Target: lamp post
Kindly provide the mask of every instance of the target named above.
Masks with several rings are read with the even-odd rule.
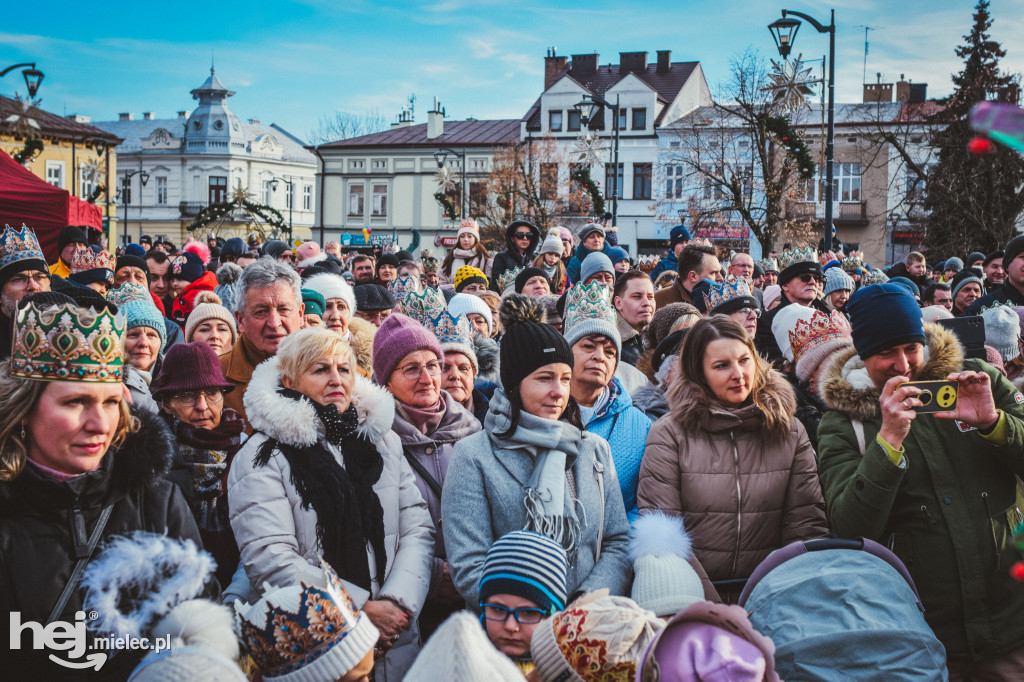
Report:
[[[292,240],[293,228],[292,220],[293,216],[293,207],[295,198],[293,188],[293,181],[285,178],[275,176],[270,179],[271,190],[276,193],[278,181],[286,183],[288,190],[288,207],[289,211],[288,234],[289,244]]]
[[[901,214],[898,210],[894,210],[890,216],[891,225],[890,248],[890,258],[889,262],[891,263],[895,262],[895,256],[896,244],[895,237],[897,228],[903,216]]]
[[[29,67],[22,71],[30,99],[34,98],[44,77],[44,73],[37,69],[35,63],[20,63],[8,67],[0,71],[0,77],[4,76],[11,71],[20,67]]]
[[[142,210],[141,197],[141,190],[148,182],[150,175],[145,171],[140,169],[135,171],[125,172],[122,176],[122,181],[120,190],[124,215],[123,247],[128,244],[127,211],[127,207],[131,184],[131,178],[136,175],[140,175],[140,233],[141,231]]]
[[[619,121],[620,101],[618,93],[614,104],[596,95],[584,95],[582,100],[573,107],[580,116],[581,126],[589,126],[599,107],[611,110],[613,117],[612,129],[613,133],[613,175],[615,186],[612,195],[612,226],[617,225],[617,211],[619,195],[622,191],[621,182],[625,177],[620,178],[619,157],[619,135],[621,126]]]
[[[825,205],[824,250],[828,252],[832,249],[834,137],[834,120],[835,44],[836,28],[834,16],[835,11],[831,9],[831,22],[827,27],[805,13],[782,9],[782,17],[768,26],[781,56],[787,59],[800,25],[799,21],[788,17],[790,15],[804,19],[820,33],[829,33],[829,61],[826,160],[826,198]]]
[[[461,172],[461,186],[460,209],[462,218],[468,218],[466,209],[467,195],[466,157],[465,152],[461,153],[449,148],[444,148],[433,153],[433,156],[439,169],[443,168],[446,161],[447,155],[451,154],[460,160]]]

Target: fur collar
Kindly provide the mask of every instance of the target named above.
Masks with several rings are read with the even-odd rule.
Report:
[[[739,408],[729,408],[709,398],[703,389],[693,382],[683,377],[678,377],[667,394],[675,420],[688,432],[705,431],[717,432],[736,428],[741,429],[763,428],[764,416],[754,404]],[[763,403],[778,423],[789,422],[796,409],[796,401],[792,385],[778,372],[770,369],[766,385],[762,390]]]
[[[499,346],[493,339],[487,338],[475,331],[473,335],[474,343],[474,348],[479,365],[479,369],[476,381],[497,383],[499,379]]]
[[[877,418],[880,413],[879,395],[880,391],[869,378],[864,364],[854,348],[850,347],[833,354],[821,368],[819,378],[820,396],[827,407],[845,413],[854,418],[862,421]],[[936,324],[926,323],[924,327],[926,336],[925,363],[917,380],[943,380],[947,374],[962,370],[964,360],[962,348],[953,333]]]
[[[257,366],[254,371],[243,400],[248,420],[253,429],[286,444],[300,447],[313,445],[319,437],[320,423],[311,404],[283,397],[276,391],[280,388],[279,363],[275,356]],[[353,401],[357,409],[359,420],[358,434],[374,442],[378,441],[391,429],[395,413],[395,405],[392,397],[386,390],[373,384],[363,377],[356,375],[353,393]]]
[[[305,259],[296,264],[296,268],[301,268],[305,269],[317,263],[322,262],[327,259],[327,255],[324,251],[319,254]]]
[[[377,327],[372,323],[357,317],[353,314],[349,322],[349,344],[356,356],[357,364],[366,372],[366,376],[371,376],[373,371],[372,362],[372,349]]]
[[[619,331],[622,343],[624,343],[639,335],[638,331],[632,327],[620,313],[616,310],[616,322],[617,330]]]

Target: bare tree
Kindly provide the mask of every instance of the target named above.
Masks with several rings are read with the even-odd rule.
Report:
[[[307,135],[307,139],[310,144],[317,145],[366,135],[388,130],[390,123],[376,108],[366,112],[337,111],[332,114],[322,114],[316,126]]]

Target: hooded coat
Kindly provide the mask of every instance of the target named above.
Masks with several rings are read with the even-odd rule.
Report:
[[[927,357],[916,380],[940,380],[961,369],[985,372],[990,378],[995,405],[1006,415],[1008,441],[1000,446],[981,437],[976,429],[961,423],[918,414],[904,443],[903,466],[894,465],[876,439],[881,426],[879,391],[866,373],[863,362],[852,348],[836,354],[822,373],[821,394],[829,410],[822,418],[819,433],[821,480],[832,530],[842,538],[866,537],[887,545],[906,565],[922,599],[925,618],[943,644],[950,661],[979,661],[1007,654],[1024,646],[1024,588],[1010,576],[1010,567],[1022,557],[1012,544],[1013,526],[1022,520],[1016,484],[1024,469],[1024,397],[994,368],[980,360],[964,360],[962,348],[951,332],[935,324],[926,324]],[[865,446],[862,454],[853,422],[861,422]]]
[[[569,282],[573,284],[579,282],[581,275],[581,266],[586,257],[594,251],[580,243],[575,249],[572,257],[569,261],[566,267],[566,272]],[[605,255],[609,255],[612,246],[606,239],[601,250]]]
[[[497,282],[504,272],[519,267],[527,267],[531,261],[540,241],[540,230],[528,221],[516,220],[509,224],[505,230],[506,248],[495,255],[492,262],[489,288],[500,293]],[[532,235],[525,253],[520,255],[512,235],[521,227],[525,227],[529,229]]]
[[[141,422],[141,429],[128,435],[120,447],[109,449],[97,469],[62,483],[49,478],[29,462],[15,480],[0,483],[0,611],[6,614],[19,611],[22,624],[29,620],[45,624],[76,564],[75,547],[76,528],[89,537],[104,506],[113,505],[102,539],[142,530],[190,540],[202,546],[196,522],[180,488],[166,479],[174,454],[174,440],[164,422],[153,413],[132,410],[133,415]],[[104,678],[124,679],[141,657],[141,652],[124,652],[106,662],[98,675],[95,670],[76,670],[50,664],[46,650],[29,649],[32,636],[26,631],[20,651],[11,651],[5,639],[3,661],[5,679],[83,680]],[[82,610],[83,594],[75,590],[57,621],[75,622],[75,613]],[[71,660],[65,651],[61,658]]]
[[[301,580],[321,583],[323,574],[318,565],[322,555],[317,539],[315,510],[305,507],[291,479],[289,462],[276,447],[266,466],[258,467],[253,463],[261,445],[270,438],[289,445],[302,446],[318,441],[342,462],[341,454],[322,437],[323,429],[311,405],[279,395],[280,381],[277,357],[255,368],[245,399],[249,421],[256,431],[234,458],[228,478],[228,502],[231,523],[250,585],[249,603],[261,596],[265,582],[273,587],[292,585]],[[383,508],[387,561],[382,582],[374,576],[371,592],[345,581],[347,591],[360,609],[367,600],[389,598],[414,615],[421,610],[429,587],[434,531],[427,507],[417,488],[412,470],[403,457],[398,436],[391,429],[395,411],[393,399],[385,390],[356,375],[352,400],[358,412],[359,434],[371,439],[384,459],[384,469],[374,487]],[[400,636],[394,647],[375,666],[376,680],[400,680],[418,652],[418,632],[414,624]],[[367,559],[371,567],[376,564],[368,542]]]
[[[678,407],[652,425],[641,469],[637,494],[639,510],[655,509],[683,517],[693,540],[694,553],[712,580],[747,579],[757,565],[773,551],[792,542],[828,536],[814,453],[801,422],[791,418],[788,432],[781,438],[771,439],[766,436],[764,415],[754,403],[734,409],[708,397],[702,388],[682,376],[675,381],[682,384]],[[797,405],[790,384],[774,370],[763,390],[765,403],[774,416],[793,413]]]

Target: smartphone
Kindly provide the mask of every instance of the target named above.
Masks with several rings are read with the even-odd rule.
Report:
[[[918,413],[955,412],[958,395],[958,381],[922,381],[901,383],[897,388],[904,386],[914,386],[922,391],[916,398],[923,404],[910,409]]]

